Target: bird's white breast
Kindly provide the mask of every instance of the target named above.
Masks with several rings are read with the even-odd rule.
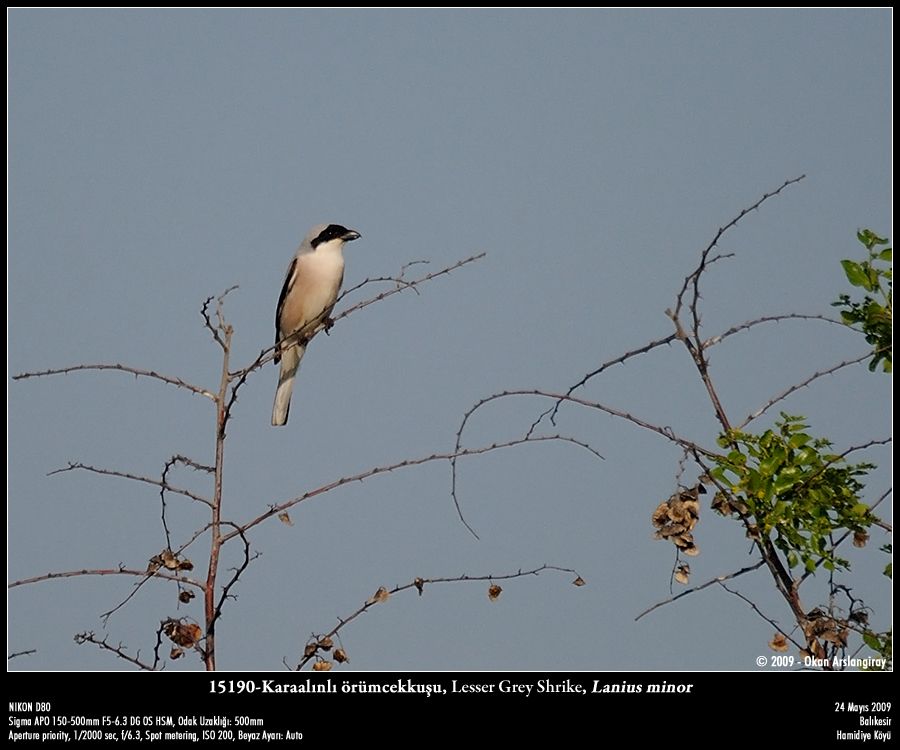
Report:
[[[338,295],[344,271],[344,261],[342,253],[342,242],[328,242],[320,245],[311,253],[307,253],[300,256],[294,269],[293,292],[286,300],[281,319],[282,334],[285,335],[309,325],[313,320],[324,318],[334,304]]]

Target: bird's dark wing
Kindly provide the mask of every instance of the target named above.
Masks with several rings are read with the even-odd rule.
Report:
[[[275,342],[277,345],[281,338],[281,333],[280,324],[283,307],[290,288],[297,261],[297,257],[295,257],[289,266],[279,298],[276,310],[275,319]],[[280,359],[280,350],[276,350],[274,354],[274,361],[277,363]]]

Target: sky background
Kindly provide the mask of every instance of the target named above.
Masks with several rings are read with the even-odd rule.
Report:
[[[846,286],[838,260],[862,255],[854,233],[862,226],[891,236],[891,19],[889,10],[795,11],[11,10],[8,15],[8,374],[80,363],[122,362],[216,388],[221,360],[197,314],[204,298],[237,283],[225,311],[235,330],[233,364],[247,363],[272,342],[274,310],[287,263],[312,224],[337,221],[363,233],[346,251],[346,285],[425,259],[433,271],[485,250],[485,260],[356,313],[311,344],[296,384],[290,422],[283,430],[268,426],[277,371],[272,365],[250,378],[237,405],[226,446],[224,515],[239,522],[338,477],[452,448],[462,414],[478,399],[506,388],[565,389],[598,363],[672,332],[665,310],[718,227],[787,178],[809,175],[728,233],[721,250],[737,254],[704,277],[704,331],[710,335],[762,314],[823,313]],[[651,512],[674,491],[678,450],[659,437],[599,413],[570,407],[561,411],[559,431],[591,443],[607,460],[565,444],[530,445],[460,461],[459,498],[480,542],[455,517],[447,463],[433,463],[341,488],[294,508],[292,528],[271,519],[249,535],[258,557],[246,571],[217,629],[220,669],[279,669],[298,660],[309,633],[327,631],[377,590],[423,577],[502,574],[547,564],[576,568],[589,584],[578,589],[556,572],[507,582],[500,600],[489,603],[486,583],[446,584],[395,596],[341,631],[353,669],[752,669],[774,630],[739,599],[713,587],[633,621],[643,609],[668,596],[673,546],[652,538]],[[10,580],[56,571],[145,565],[165,545],[154,488],[83,473],[46,476],[71,460],[156,477],[171,454],[213,461],[214,410],[205,398],[117,373],[81,373],[8,383],[8,559]],[[200,601],[178,608],[174,586],[152,581],[103,628],[99,615],[129,595],[134,579],[81,577],[17,588],[9,593],[8,651],[38,650],[9,664],[12,669],[125,669],[129,665],[72,637],[88,629],[147,657],[162,618],[201,616]],[[863,338],[835,325],[787,322],[758,328],[714,349],[711,368],[727,410],[736,420],[807,375],[865,352]],[[685,349],[671,346],[610,370],[581,393],[712,446],[718,426]],[[783,404],[842,448],[891,434],[889,379],[858,366],[817,382]],[[703,504],[692,584],[739,568],[756,559],[738,524],[718,518]],[[519,436],[546,404],[524,398],[501,401],[476,414],[464,442],[474,447]],[[875,627],[890,627],[890,584],[880,576],[888,534],[877,532],[865,550],[847,549]],[[790,614],[762,570],[735,582],[766,614],[788,626]],[[200,508],[171,497],[169,521],[178,542],[205,520]],[[890,451],[883,447],[865,456],[882,466],[870,480],[870,501],[891,486]],[[173,481],[208,493],[203,477],[181,469]],[[208,547],[204,539],[189,550],[201,576]],[[823,602],[822,586],[804,589],[809,608]],[[192,655],[167,669],[201,668]]]

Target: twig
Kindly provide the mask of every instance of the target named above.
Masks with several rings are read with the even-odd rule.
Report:
[[[701,277],[710,265],[733,254],[710,255],[721,238],[728,230],[737,225],[744,216],[757,209],[768,199],[777,195],[788,186],[802,180],[804,176],[787,180],[777,189],[771,193],[766,193],[752,205],[744,209],[728,223],[720,228],[702,253],[696,269],[685,277],[683,284],[676,297],[675,309],[666,311],[675,326],[677,337],[684,343],[692,358],[709,396],[716,417],[726,434],[730,433],[731,425],[709,373],[709,361],[705,353],[705,346],[700,334],[701,324],[701,316],[699,310]],[[690,335],[684,330],[681,314],[689,288],[691,292],[689,304],[691,323]]]
[[[21,651],[17,652],[13,652],[7,656],[8,661],[22,656],[29,655],[37,653],[37,649],[30,649]]]
[[[709,580],[704,583],[685,590],[674,596],[670,597],[655,604],[643,611],[634,618],[636,622],[646,615],[667,604],[674,602],[695,592],[700,591],[718,583],[735,578],[758,569],[765,564],[765,560],[760,560],[759,562],[751,566],[746,567],[732,573],[720,576]]]
[[[370,284],[390,282],[395,283],[398,287],[411,288],[416,294],[420,294],[414,283],[408,282],[405,278],[406,271],[413,266],[417,265],[431,263],[427,260],[418,260],[405,263],[401,268],[399,276],[391,276],[369,277],[342,292],[338,298],[337,302],[356,291]]]
[[[105,628],[111,616],[117,611],[126,605],[150,579],[154,577],[156,571],[148,571],[144,579],[134,585],[134,587],[128,595],[116,605],[109,610],[104,612],[100,615],[104,628]]]
[[[728,223],[719,228],[712,240],[702,253],[700,262],[697,268],[685,278],[683,285],[677,296],[676,308],[674,314],[676,318],[680,316],[684,296],[690,284],[702,274],[709,262],[709,255],[724,234],[739,223],[746,215],[757,209],[769,199],[781,193],[784,189],[805,179],[805,174],[798,177],[785,180],[782,185],[772,192],[764,194],[760,199],[750,206],[744,209]]]
[[[552,399],[558,402],[569,402],[600,411],[625,420],[645,429],[649,430],[684,448],[712,457],[717,455],[695,443],[678,436],[669,428],[652,424],[629,413],[606,406],[597,402],[593,402],[566,394],[554,393],[536,389],[505,390],[481,399],[466,411],[456,434],[455,451],[462,455],[461,448],[462,436],[466,426],[473,414],[486,404],[499,399],[514,396],[533,396]],[[457,482],[456,460],[451,454],[451,495],[459,512],[459,504],[456,492]],[[533,440],[532,431],[534,424],[526,433],[525,440]],[[476,534],[460,514],[461,519],[471,533]]]
[[[565,396],[571,396],[574,391],[583,386],[590,380],[616,364],[621,364],[634,357],[649,352],[657,347],[670,344],[678,337],[674,333],[665,337],[651,341],[647,344],[606,361],[594,370],[586,374],[578,381],[567,389]],[[563,400],[559,400],[551,409],[542,413],[530,427],[527,434],[532,434],[546,415],[550,415],[551,424],[556,425],[556,417]]]
[[[86,643],[91,643],[98,646],[102,650],[106,650],[115,654],[120,658],[133,664],[143,670],[150,671],[155,671],[155,666],[146,663],[140,660],[140,651],[136,656],[132,656],[126,653],[121,643],[117,646],[111,646],[108,642],[106,637],[102,640],[97,639],[93,632],[78,633],[74,638],[79,645]]]
[[[158,570],[150,573],[146,570],[138,570],[121,567],[113,569],[86,569],[70,571],[52,572],[41,575],[15,581],[8,584],[8,589],[40,582],[64,578],[83,576],[96,576],[119,575],[145,577],[149,575],[153,577],[177,582],[198,588],[202,590],[205,586],[198,581],[182,576],[162,572]]]
[[[787,314],[773,315],[765,316],[738,324],[715,336],[709,338],[702,342],[703,348],[706,349],[718,344],[731,336],[754,327],[761,324],[772,322],[778,322],[790,320],[816,320],[840,326],[846,328],[846,324],[839,320],[816,314],[807,314],[789,313]]]
[[[496,450],[530,443],[555,440],[575,444],[590,451],[593,455],[603,458],[600,454],[587,444],[565,436],[543,436],[529,439],[521,438],[472,449],[467,449],[446,453],[437,453],[414,459],[408,459],[389,465],[372,468],[357,474],[346,476],[307,492],[292,499],[270,506],[268,510],[237,528],[244,532],[304,501],[351,483],[364,481],[375,476],[392,472],[396,470],[420,465],[436,461],[448,461],[459,457],[480,455]],[[239,531],[235,530],[225,534],[222,539],[222,544],[239,535]]]
[[[152,370],[143,369],[117,363],[109,364],[99,363],[101,364],[82,364],[34,372],[25,372],[12,376],[12,380],[22,380],[37,377],[42,377],[80,371],[93,370],[97,371],[110,370],[128,373],[138,377],[145,377],[157,380],[176,387],[185,389],[198,395],[214,400],[216,395],[207,390],[189,383],[180,378],[163,375]]]
[[[854,533],[847,529],[832,545],[832,552],[848,538]],[[870,508],[870,511],[874,511],[884,500],[892,494],[892,489],[887,489]],[[875,521],[877,525],[892,533],[892,526],[879,520]],[[800,579],[801,584],[816,571],[807,571],[803,573]],[[822,556],[815,564],[815,569],[817,569],[825,562],[826,558]]]
[[[725,584],[719,581],[719,585],[726,591],[736,596],[745,602],[763,619],[767,622],[786,638],[792,642],[798,649],[802,650],[806,647],[794,640],[790,634],[786,632],[779,626],[777,622],[763,613],[754,602],[747,597],[736,590],[728,588]]]
[[[82,470],[100,475],[118,477],[152,485],[173,493],[184,496],[211,507],[211,501],[188,490],[171,485],[163,481],[147,477],[109,469],[99,468],[79,462],[70,462],[68,466],[48,472],[47,477],[76,470]]]
[[[539,567],[526,571],[520,570],[513,574],[472,576],[464,574],[456,577],[417,578],[408,583],[396,586],[385,593],[385,597],[415,588],[421,595],[426,585],[438,583],[448,583],[508,580],[533,575],[537,576],[544,571],[557,571],[576,575],[576,581],[583,583],[580,576],[576,570],[568,568],[544,564]],[[355,611],[345,618],[338,618],[338,624],[329,632],[318,638],[333,638],[344,627],[375,605],[385,600],[382,598],[374,597],[369,599]],[[312,649],[311,653],[305,654],[296,667],[297,672],[315,657],[316,649]]]
[[[222,315],[222,307],[225,297],[232,291],[238,289],[238,285],[233,285],[225,290],[218,296],[213,295],[208,297],[202,305],[200,313],[204,320],[204,325],[211,333],[214,339],[224,351],[226,344],[220,333],[224,333],[224,321]],[[216,301],[216,322],[214,323],[211,317],[209,310],[212,301]],[[215,400],[215,396],[211,394],[209,396]]]
[[[240,566],[234,569],[234,574],[223,588],[217,605],[215,611],[213,623],[221,617],[222,608],[229,595],[230,590],[238,581],[240,577],[251,561],[253,559],[250,554],[250,545],[242,529],[235,524],[230,523],[227,525],[234,526],[244,545],[244,558]]]
[[[451,272],[465,265],[483,258],[487,255],[483,253],[461,260],[454,264],[441,270],[410,281],[404,281],[403,284],[349,307],[331,320],[331,325],[344,318],[356,311],[407,289],[417,290],[417,286]],[[286,343],[291,343],[299,338],[305,332],[297,332],[278,343],[261,351],[254,361],[241,369],[228,373],[233,378],[240,378],[236,387],[240,387],[246,379],[246,376],[273,360],[275,350]],[[229,410],[236,398],[233,393],[229,405]],[[362,283],[351,288],[348,292],[361,287]]]
[[[861,362],[871,357],[871,352],[854,359],[843,361],[827,369],[816,372],[807,378],[770,399],[764,405],[748,415],[743,422],[739,425],[737,429],[742,429],[750,423],[761,416],[773,406],[785,399],[795,392],[809,385],[814,381],[821,377],[832,374],[841,369]]]
[[[433,272],[413,281],[408,282],[393,289],[387,290],[377,295],[370,299],[362,301],[346,309],[334,318],[335,322],[357,311],[386,298],[410,288],[414,288],[418,285],[450,273],[465,265],[477,261],[486,257],[487,252],[483,252],[459,261],[452,265],[439,271]]]

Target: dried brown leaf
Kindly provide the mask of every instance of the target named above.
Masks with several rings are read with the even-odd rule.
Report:
[[[855,531],[853,537],[853,546],[860,548],[865,547],[869,539],[869,535],[864,531]]]
[[[488,592],[489,600],[493,602],[498,599],[502,592],[502,588],[497,584],[493,584],[489,587]]]
[[[177,558],[171,550],[167,549],[160,552],[159,558],[165,567],[170,570],[176,570],[178,567],[178,562]]]
[[[656,508],[652,515],[652,523],[656,526],[661,526],[667,521],[669,508],[668,503],[664,501]]]
[[[788,639],[781,633],[777,631],[768,644],[771,649],[777,652],[786,652],[789,648]]]
[[[586,582],[580,575],[576,577],[576,579],[571,583],[575,586],[579,586],[578,587],[586,585]]]
[[[686,585],[688,584],[690,577],[690,566],[686,563],[681,563],[676,569],[674,575],[674,579],[679,583]]]
[[[194,599],[195,595],[193,591],[187,590],[182,590],[179,594],[178,598],[181,603],[188,603]]]
[[[312,667],[313,671],[330,671],[333,666],[331,662],[326,660],[316,661]]]
[[[423,593],[425,581],[421,577],[417,577],[414,582],[414,584],[417,590],[420,597]]]
[[[278,514],[278,520],[288,526],[294,526],[292,519],[287,511]]]
[[[318,641],[317,646],[324,651],[328,651],[332,649],[333,645],[333,640],[331,637],[325,636]]]
[[[338,663],[342,663],[349,662],[349,659],[346,653],[342,648],[339,648],[334,651],[334,658]]]
[[[378,589],[373,596],[367,603],[372,604],[377,603],[381,603],[385,602],[390,598],[390,594],[386,588],[382,586],[378,588]]]

